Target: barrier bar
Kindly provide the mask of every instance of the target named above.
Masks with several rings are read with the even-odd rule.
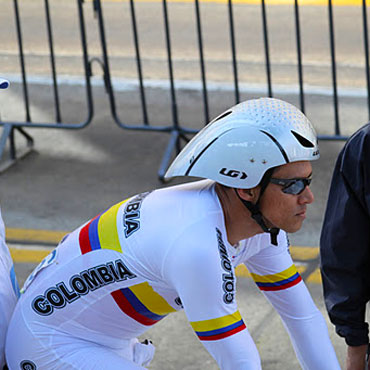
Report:
[[[331,68],[332,72],[333,94],[334,115],[335,121],[335,135],[340,137],[339,116],[338,98],[337,89],[336,63],[335,44],[334,27],[334,23],[332,7],[332,0],[328,0],[328,5],[329,27],[330,46],[331,56]]]
[[[294,0],[294,8],[295,20],[296,36],[297,58],[298,70],[299,90],[300,109],[304,114],[305,110],[304,92],[303,87],[303,70],[302,61],[301,40],[300,26],[299,9],[298,0]]]

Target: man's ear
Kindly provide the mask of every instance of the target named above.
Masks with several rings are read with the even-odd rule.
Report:
[[[236,189],[236,191],[240,198],[244,200],[249,201],[253,203],[258,199],[259,191],[259,187],[253,187],[255,188],[247,189]]]

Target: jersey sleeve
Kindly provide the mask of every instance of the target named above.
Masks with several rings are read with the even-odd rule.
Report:
[[[200,240],[194,241],[194,235],[201,235],[205,232],[198,234],[196,229],[191,231],[193,237],[191,241],[185,236],[179,240],[174,251],[170,253],[166,261],[167,271],[167,278],[177,291],[191,326],[201,342],[217,362],[221,369],[261,369],[259,354],[255,345],[238,310],[235,298],[235,274],[226,251],[221,231],[212,229],[208,235],[208,242]]]
[[[2,368],[5,364],[4,352],[5,344],[5,340],[8,324],[15,306],[19,294],[19,290],[10,253],[5,241],[5,228],[0,211],[0,367]]]
[[[279,245],[265,248],[249,259],[245,263],[258,287],[279,314],[289,335],[298,359],[303,369],[318,370],[327,370],[340,369],[336,356],[329,337],[327,327],[324,318],[314,303],[290,256],[286,237],[282,231],[279,237]]]

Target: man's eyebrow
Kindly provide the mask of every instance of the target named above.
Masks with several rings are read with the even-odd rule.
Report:
[[[279,179],[293,180],[298,179],[305,179],[312,178],[312,176],[313,172],[311,172],[308,176],[302,177],[296,177],[286,178],[288,177],[280,178],[276,178]]]
[[[304,177],[296,177],[296,179],[305,179],[312,178],[312,176],[313,172],[311,172],[308,176]]]

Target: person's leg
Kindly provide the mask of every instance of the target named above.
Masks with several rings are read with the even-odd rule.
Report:
[[[109,349],[92,343],[78,341],[74,343],[65,344],[56,351],[56,355],[63,356],[57,359],[52,366],[48,365],[47,369],[71,369],[88,370],[93,369],[100,370],[123,369],[131,370],[138,369],[145,369],[132,361],[121,356]]]
[[[59,369],[71,369],[86,370],[95,369],[99,370],[124,369],[145,369],[134,362],[134,350],[136,341],[132,340],[127,340],[120,350],[102,346],[95,343],[73,337],[52,329],[46,329],[34,323],[32,333],[22,315],[21,310],[16,309],[15,313],[9,326],[6,344],[6,360],[10,369],[22,369],[27,370],[46,369],[50,370]]]
[[[140,365],[148,365],[154,354],[154,347],[149,341],[147,344],[141,343],[135,338],[126,341],[122,341],[119,349],[115,349],[97,344],[69,337],[63,334],[58,334],[52,340],[52,347],[56,357],[58,357],[58,365],[57,369],[68,368],[72,368],[84,370],[95,369],[145,369]]]

